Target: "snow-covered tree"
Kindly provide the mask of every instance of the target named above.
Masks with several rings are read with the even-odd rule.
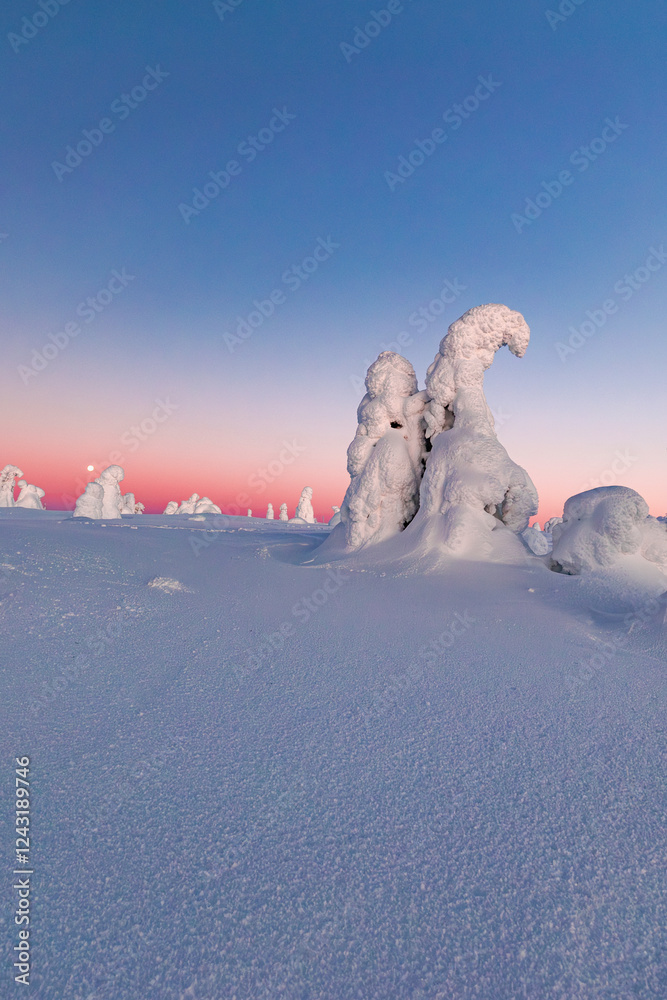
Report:
[[[203,497],[197,501],[195,509],[195,514],[203,514],[208,513],[217,514],[221,514],[221,508],[215,504],[207,497]]]
[[[14,498],[15,482],[16,477],[22,477],[23,473],[18,467],[9,464],[4,467],[0,473],[0,507],[13,507],[15,504]]]
[[[197,493],[193,493],[189,499],[181,503],[176,513],[181,514],[194,514],[195,512],[196,506],[200,498]]]
[[[104,487],[97,481],[93,481],[88,483],[83,494],[77,499],[73,517],[84,517],[96,519],[101,519],[103,516],[102,512],[103,506]]]
[[[522,357],[528,346],[530,331],[522,315],[500,304],[487,304],[472,308],[450,326],[427,373],[426,385],[430,400],[425,416],[428,436],[432,446],[421,487],[419,512],[410,528],[411,533],[436,531],[437,540],[452,551],[487,551],[492,531],[501,523],[514,532],[522,532],[538,508],[537,492],[528,474],[511,459],[496,437],[494,422],[484,394],[484,373],[490,366],[498,349],[506,344],[516,357]]]
[[[119,484],[124,478],[124,469],[118,465],[111,465],[101,472],[96,481],[103,487],[102,514],[102,519],[115,519],[121,517],[122,507],[122,496],[120,490]]]
[[[273,506],[271,503],[268,503],[266,516],[266,520],[267,519],[271,520],[275,518]]]
[[[247,511],[247,517],[252,517],[252,509],[248,508]]]
[[[287,504],[283,503],[280,507],[279,512],[279,520],[284,521],[288,521],[289,519],[288,515]]]
[[[163,512],[163,514],[168,515],[172,515],[177,513],[179,508],[179,503],[175,501],[170,501]]]
[[[15,505],[20,507],[41,510],[45,509],[41,501],[45,494],[44,490],[36,486],[27,483],[26,480],[22,479],[17,482],[20,489],[20,493]]]
[[[315,523],[314,513],[312,505],[312,498],[313,492],[312,487],[305,487],[302,491],[300,498],[298,502],[295,514],[295,518],[299,518],[309,523]]]
[[[413,366],[403,356],[385,350],[369,368],[365,382],[367,391],[358,408],[358,425],[355,437],[348,449],[348,469],[351,479],[340,512],[341,520],[345,526],[346,546],[357,549],[371,541],[376,542],[399,532],[412,520],[419,506],[419,492],[426,456],[424,413],[428,397],[424,391],[420,392]]]
[[[145,510],[145,505],[140,502],[136,502],[135,505],[134,513],[137,514],[143,514]]]
[[[564,518],[555,516],[556,517],[549,518],[545,523],[544,532],[550,534],[553,532],[554,527],[558,524],[562,523],[563,519]]]
[[[569,498],[565,503],[562,522],[553,527],[553,549],[550,560],[551,569],[574,575],[611,566],[627,555],[639,555],[667,570],[667,527],[649,514],[645,500],[632,489],[621,486],[608,486],[589,490]]]
[[[134,515],[135,511],[136,502],[134,493],[128,493],[121,496],[121,514],[130,514]]]
[[[327,524],[331,527],[335,527],[341,520],[340,509],[341,508],[335,505],[332,505],[332,509],[334,513]]]

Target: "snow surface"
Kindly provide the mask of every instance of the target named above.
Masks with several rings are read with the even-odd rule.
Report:
[[[4,627],[0,673],[0,741],[6,763],[25,752],[32,757],[35,958],[31,994],[42,1000],[325,1000],[645,1000],[667,996],[665,732],[667,725],[665,575],[653,564],[650,580],[631,561],[576,577],[555,573],[528,551],[515,564],[451,560],[439,573],[312,565],[316,547],[329,533],[327,526],[203,516],[195,521],[164,516],[93,522],[13,507],[0,512],[0,613]],[[0,811],[4,844],[11,844],[10,810]],[[9,956],[16,937],[8,919],[2,928]]]

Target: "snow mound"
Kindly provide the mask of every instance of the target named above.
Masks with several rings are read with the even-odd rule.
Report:
[[[192,593],[193,591],[176,579],[167,577],[157,577],[148,582],[148,587],[160,590],[165,593],[173,593],[177,592]]]
[[[541,530],[534,526],[526,528],[521,534],[521,537],[534,555],[541,556],[548,554],[550,547],[549,542]]]
[[[613,566],[625,556],[638,555],[667,572],[667,527],[648,514],[648,506],[643,498],[631,488],[620,486],[607,486],[586,491],[569,498],[564,505],[563,521],[553,526],[553,549],[549,565],[554,571],[574,575],[591,572]]]

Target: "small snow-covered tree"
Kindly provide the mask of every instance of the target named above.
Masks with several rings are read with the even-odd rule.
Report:
[[[298,502],[295,514],[295,518],[299,518],[309,523],[315,523],[314,513],[312,505],[312,500],[313,492],[312,487],[305,487],[302,491],[300,498]]]
[[[208,513],[217,514],[221,514],[221,508],[215,504],[207,497],[203,497],[197,501],[195,509],[195,514],[203,514]]]
[[[516,357],[523,357],[531,333],[522,315],[500,304],[487,304],[472,308],[450,326],[427,373],[426,385],[430,400],[425,416],[428,436],[432,447],[421,486],[419,512],[410,528],[411,533],[436,530],[437,541],[452,551],[487,551],[492,529],[501,523],[517,534],[525,529],[531,516],[537,513],[538,499],[536,490],[527,472],[513,462],[496,436],[493,417],[484,396],[484,373],[491,365],[497,350],[505,344]]]
[[[115,519],[121,517],[122,507],[122,496],[120,490],[119,484],[124,478],[124,469],[118,465],[111,465],[101,472],[96,481],[103,487],[102,514],[102,519]]]
[[[279,512],[279,520],[283,521],[287,521],[289,520],[287,507],[286,503],[282,503],[280,507]]]
[[[424,391],[420,392],[413,366],[403,356],[385,350],[369,368],[365,382],[367,391],[358,408],[358,425],[355,437],[348,449],[348,469],[351,479],[340,511],[347,546],[356,549],[372,541],[377,542],[401,531],[410,523],[419,506],[419,491],[426,455],[424,427],[424,413],[428,397]]]
[[[340,509],[341,508],[335,505],[332,505],[332,509],[334,512],[328,523],[330,527],[335,527],[341,520]]]
[[[103,505],[104,488],[98,481],[93,481],[88,483],[83,494],[80,495],[76,502],[73,516],[99,519],[103,517],[102,511]]]
[[[145,510],[145,505],[140,502],[136,502],[135,505],[134,513],[137,514],[143,514]]]
[[[179,503],[175,501],[170,501],[163,512],[163,514],[168,515],[172,515],[177,513],[179,508]]]
[[[20,493],[15,505],[20,507],[34,509],[43,510],[44,506],[41,501],[45,494],[44,490],[28,483],[22,478],[18,483],[20,489]]]
[[[558,524],[562,523],[563,519],[564,518],[556,516],[548,519],[545,523],[544,532],[548,534],[552,533],[555,526]]]
[[[14,494],[16,477],[22,477],[23,473],[18,467],[9,464],[4,467],[0,473],[0,507],[12,507],[15,505]]]
[[[248,508],[247,511],[247,517],[249,517],[249,518],[253,516],[252,513],[252,509]]]
[[[268,503],[266,516],[266,520],[267,519],[271,520],[275,518],[273,505],[270,503]]]
[[[182,502],[179,507],[176,513],[181,514],[194,514],[197,503],[200,499],[199,495],[197,493],[193,493],[189,499]]]
[[[130,514],[134,515],[135,511],[136,502],[134,493],[128,493],[121,496],[121,514]]]

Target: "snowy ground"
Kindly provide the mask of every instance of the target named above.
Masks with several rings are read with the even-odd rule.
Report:
[[[655,588],[621,596],[599,583],[554,574],[532,556],[519,565],[455,563],[433,575],[303,566],[328,529],[240,518],[227,530],[209,531],[211,520],[142,516],[107,524],[76,523],[64,515],[15,509],[0,512],[0,614],[4,631],[0,689],[0,738],[8,770],[17,754],[32,756],[34,868],[32,995],[42,1000],[349,1000],[466,1000],[584,1000],[667,997],[665,862],[666,628]],[[9,873],[13,840],[11,801],[0,817]],[[16,941],[12,926],[5,955]]]

